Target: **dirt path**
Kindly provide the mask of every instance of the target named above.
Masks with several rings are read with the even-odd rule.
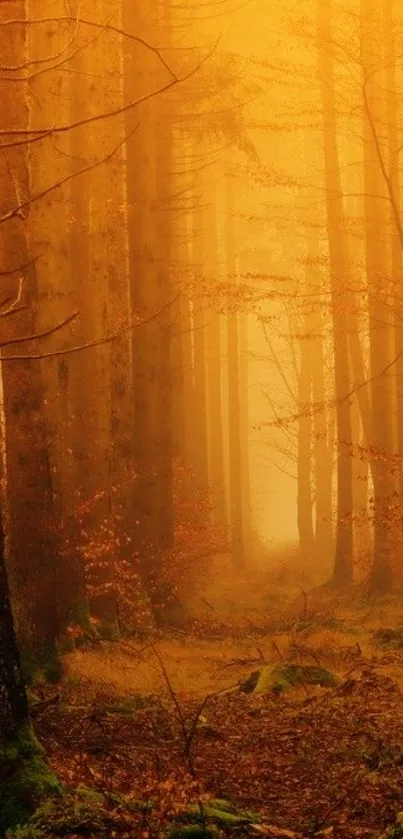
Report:
[[[90,682],[94,688],[107,686],[121,693],[137,692],[146,693],[159,693],[166,690],[166,681],[161,664],[156,653],[160,656],[173,689],[177,695],[202,697],[209,693],[234,685],[240,677],[255,667],[260,654],[257,648],[249,642],[205,641],[189,636],[181,638],[166,638],[156,641],[152,647],[140,642],[115,643],[103,642],[98,647],[77,651],[66,656],[66,679],[72,683],[76,680]],[[257,643],[264,657],[269,657],[269,643]],[[239,658],[246,663],[239,664]]]

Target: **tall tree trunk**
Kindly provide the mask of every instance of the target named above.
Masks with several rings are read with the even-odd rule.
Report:
[[[249,406],[250,395],[249,382],[249,345],[248,314],[240,312],[238,316],[239,334],[240,393],[240,424],[242,467],[242,500],[243,522],[243,538],[246,552],[251,549],[253,537],[253,526],[251,492],[250,453],[250,439]],[[225,506],[225,483],[223,470],[223,493]]]
[[[312,190],[307,185],[306,190],[307,205],[315,207],[305,225],[306,247],[306,288],[309,294],[306,302],[305,327],[304,331],[307,337],[301,349],[308,354],[312,388],[312,398],[313,472],[315,519],[314,530],[314,553],[319,563],[326,568],[333,550],[332,507],[333,452],[330,437],[330,421],[329,410],[326,406],[325,362],[323,309],[323,297],[320,291],[321,274],[320,269],[321,261],[320,238],[324,220],[322,208],[316,208]],[[316,165],[316,146],[311,132],[306,128],[303,139],[304,157],[304,174],[308,185]]]
[[[224,466],[224,451],[222,409],[222,360],[220,315],[218,310],[219,302],[219,252],[220,242],[218,189],[215,179],[214,184],[208,183],[208,197],[205,215],[205,262],[206,278],[211,294],[206,313],[206,357],[207,391],[208,441],[209,483],[212,498],[212,520],[223,526],[226,521]]]
[[[298,429],[297,496],[297,517],[300,552],[305,565],[312,560],[314,550],[314,534],[312,516],[312,434],[313,426],[311,410],[312,406],[312,391],[311,362],[308,341],[302,337],[300,341],[300,366],[298,384],[298,410],[300,414]],[[304,333],[308,329],[306,315]]]
[[[138,585],[133,585],[132,565],[133,543],[135,532],[132,510],[134,475],[133,452],[132,345],[130,326],[132,321],[129,276],[125,147],[124,142],[124,119],[121,115],[96,127],[94,140],[94,150],[102,159],[112,152],[112,157],[96,168],[90,192],[96,199],[92,237],[97,252],[97,262],[91,271],[100,287],[103,282],[105,290],[102,318],[105,334],[121,331],[120,337],[103,346],[104,386],[110,397],[100,394],[100,400],[105,407],[104,447],[106,511],[105,541],[113,558],[106,574],[107,591],[98,604],[109,609],[108,618],[115,619],[117,609],[121,615],[123,605],[126,612],[134,610],[139,596]],[[92,66],[101,67],[111,80],[108,85],[99,85],[96,96],[92,96],[94,113],[103,113],[124,104],[124,86],[123,37],[114,32],[108,32],[96,41],[96,50],[91,54]],[[118,2],[114,17],[115,25],[121,28],[121,4]],[[102,23],[108,19],[108,2],[102,11]]]
[[[204,215],[201,206],[202,197],[196,193],[195,198],[196,207],[193,215],[192,244],[192,263],[195,289],[199,288],[199,293],[194,295],[192,301],[193,351],[194,362],[193,366],[195,398],[193,408],[194,442],[194,462],[198,483],[205,492],[209,492],[208,457],[207,398],[206,351],[206,302],[202,291],[205,280],[205,240]]]
[[[383,24],[380,5],[372,0],[361,0],[361,47],[363,78],[364,136],[364,198],[366,263],[370,340],[370,369],[371,383],[372,443],[374,454],[372,470],[374,489],[374,547],[371,586],[377,593],[389,590],[392,584],[391,554],[392,546],[392,524],[389,510],[393,489],[390,465],[390,456],[393,450],[392,409],[392,396],[387,376],[382,372],[391,360],[390,345],[391,329],[389,323],[388,291],[385,287],[385,278],[388,274],[385,248],[380,232],[387,224],[380,196],[384,195],[384,185],[378,157],[379,145],[385,119],[385,104],[381,98],[380,66],[383,59],[379,45],[379,34]]]
[[[14,625],[6,567],[4,545],[4,535],[2,523],[0,523],[0,744],[13,735],[22,723],[28,721],[28,704],[21,672],[20,661]]]
[[[368,555],[371,551],[372,545],[368,491],[369,469],[369,462],[366,452],[367,443],[364,434],[358,402],[355,402],[352,409],[352,424],[355,447],[353,462],[354,540],[358,565],[364,567],[364,559],[366,564]],[[365,454],[359,456],[360,448]]]
[[[394,409],[396,410],[395,447],[401,458],[403,457],[403,302],[401,292],[403,276],[403,248],[401,220],[401,175],[400,171],[401,121],[399,117],[399,109],[397,55],[397,23],[392,0],[383,0],[384,25],[387,129],[388,145],[388,174],[390,186],[394,197],[400,225],[396,225],[392,206],[389,223],[391,228],[391,267],[392,279],[391,288],[394,317],[394,355],[396,362],[392,370],[395,380]],[[397,489],[399,497],[403,499],[403,468],[397,476]]]
[[[151,99],[134,113],[126,113],[126,132],[131,133],[138,122],[138,128],[127,143],[129,224],[129,247],[132,307],[144,325],[133,331],[133,360],[134,450],[137,475],[134,490],[134,512],[137,528],[135,547],[138,553],[142,580],[147,590],[155,620],[163,621],[174,598],[171,587],[164,577],[164,557],[173,544],[172,489],[171,386],[171,297],[168,235],[163,217],[167,198],[161,190],[168,190],[170,143],[169,134],[170,128],[159,107],[159,100]],[[126,100],[131,101],[156,89],[166,71],[154,53],[142,44],[130,42],[126,47],[125,60]],[[146,3],[134,16],[132,4],[126,0],[123,25],[127,31],[133,31],[134,24],[146,39],[149,34],[144,26],[155,24],[156,7]]]
[[[241,568],[244,564],[244,536],[243,523],[242,464],[241,443],[239,345],[238,314],[233,308],[233,301],[229,300],[230,311],[227,316],[228,390],[229,477],[231,544],[232,560],[235,568]],[[226,228],[226,262],[228,281],[236,284],[238,270],[234,191],[232,179],[234,175],[229,170],[226,177],[226,199],[225,206]]]
[[[351,448],[352,442],[350,400],[348,396],[350,385],[346,305],[349,270],[345,221],[340,174],[335,103],[335,85],[332,46],[331,7],[330,0],[317,0],[318,58],[319,79],[323,113],[323,133],[325,177],[327,229],[329,248],[329,260],[333,329],[336,409],[337,421],[337,516],[335,558],[332,582],[335,586],[349,585],[353,577],[353,534],[352,459]]]
[[[62,598],[60,584],[59,542],[48,453],[48,440],[43,415],[44,387],[38,360],[4,361],[7,351],[2,350],[3,410],[3,435],[5,419],[6,468],[3,476],[6,502],[4,517],[9,581],[15,604],[15,617],[18,636],[24,647],[39,652],[52,643],[60,630],[68,609],[68,596]],[[2,255],[2,269],[8,282],[3,285],[4,298],[15,296],[17,305],[12,317],[2,321],[2,340],[34,334],[37,326],[37,312],[43,301],[38,302],[36,270],[27,246],[29,215],[26,207],[0,226],[0,251]],[[17,209],[20,202],[30,195],[27,146],[17,145],[0,154],[0,181],[2,185],[2,197],[0,201],[0,215]],[[16,87],[4,80],[0,83],[2,128],[24,131],[28,128],[28,103],[26,86],[21,80]],[[13,29],[13,38],[4,39],[2,61],[9,65],[26,59],[27,35],[23,22],[27,11],[23,2],[14,4],[14,12],[22,23]],[[37,345],[25,342],[23,355],[37,350]],[[2,4],[3,15],[7,16],[6,6]],[[17,293],[20,285],[21,297],[17,302]]]

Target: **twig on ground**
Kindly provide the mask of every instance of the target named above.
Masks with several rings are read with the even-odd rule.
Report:
[[[273,639],[272,641],[272,645],[280,660],[284,660],[284,658],[283,654],[279,648],[277,644]]]
[[[201,599],[204,604],[211,610],[215,612],[217,611],[214,606],[212,606],[203,596]]]
[[[228,662],[222,665],[223,668],[239,665],[243,666],[251,664],[260,663],[262,664],[267,662],[263,655],[262,651],[258,647],[257,650],[259,654],[259,657],[237,658],[233,658]]]

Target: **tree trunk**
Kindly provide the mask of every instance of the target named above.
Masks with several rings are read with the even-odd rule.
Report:
[[[220,525],[225,525],[226,517],[224,467],[223,415],[221,329],[219,309],[219,250],[220,246],[219,211],[219,204],[217,198],[217,184],[215,180],[214,184],[208,183],[208,197],[205,215],[205,263],[206,279],[211,293],[206,312],[206,358],[208,437],[209,483],[212,500],[212,520]]]
[[[311,404],[313,409],[312,415],[314,504],[315,514],[314,537],[314,553],[319,565],[324,568],[328,566],[333,549],[332,508],[333,452],[330,436],[330,412],[326,405],[325,358],[323,312],[323,297],[320,291],[321,275],[320,271],[321,259],[320,239],[324,221],[323,210],[316,208],[313,190],[307,187],[306,198],[309,207],[313,204],[315,208],[305,225],[306,245],[306,288],[308,295],[305,305],[306,309],[305,322],[305,351],[308,355],[309,365],[312,384]],[[311,132],[307,128],[304,133],[303,141],[305,165],[303,171],[308,184],[317,166],[315,142]]]
[[[352,459],[351,448],[352,444],[350,399],[348,395],[350,387],[346,298],[349,270],[344,210],[342,196],[337,138],[334,71],[332,50],[331,7],[329,0],[317,0],[318,51],[318,66],[323,115],[323,132],[326,198],[327,231],[329,247],[329,261],[333,330],[335,391],[337,423],[337,515],[335,557],[332,584],[338,587],[350,584],[353,577],[353,534]]]
[[[4,536],[3,527],[0,520],[0,744],[17,732],[20,725],[28,720],[28,704],[21,672],[19,655],[13,620],[5,560],[4,547]]]
[[[366,263],[370,340],[370,361],[372,424],[372,445],[374,452],[372,472],[374,488],[374,549],[371,577],[371,587],[374,592],[381,593],[390,589],[393,581],[391,563],[393,524],[389,512],[393,491],[390,464],[390,456],[393,450],[392,411],[391,391],[387,376],[382,372],[391,361],[390,344],[391,332],[388,290],[384,280],[388,273],[384,246],[380,231],[386,227],[386,220],[380,197],[385,191],[377,150],[377,144],[384,129],[385,115],[385,104],[381,98],[380,63],[384,60],[379,48],[379,34],[383,24],[379,4],[370,0],[361,0],[361,24],[364,114],[364,198]]]
[[[64,622],[69,605],[68,598],[61,598],[59,541],[48,452],[48,430],[45,426],[43,414],[44,387],[38,360],[4,361],[7,351],[2,349],[3,421],[6,449],[3,489],[7,505],[3,508],[9,583],[16,605],[14,614],[19,641],[27,652],[43,652],[45,647],[53,643]],[[27,207],[0,225],[0,249],[4,274],[3,295],[15,298],[16,305],[12,316],[2,321],[2,340],[34,334],[38,325],[37,312],[43,301],[38,300],[36,271],[27,243],[29,218]],[[2,153],[0,160],[0,180],[2,187],[0,215],[17,208],[20,201],[30,195],[27,146],[17,145]],[[26,85],[21,81],[15,86],[4,80],[0,83],[2,128],[24,131],[28,128],[28,102]],[[4,39],[2,61],[10,65],[26,60],[27,36],[23,23],[13,29],[13,38]],[[25,3],[14,4],[15,15],[23,22],[25,18]],[[23,355],[38,350],[38,344],[24,343]],[[6,7],[1,4],[2,15],[8,17]],[[22,295],[17,299],[19,286]]]
[[[194,373],[194,382],[195,396],[192,408],[194,432],[194,463],[198,484],[207,494],[209,490],[208,456],[207,401],[206,340],[206,301],[202,291],[205,280],[205,240],[204,217],[201,207],[197,206],[203,200],[197,193],[194,197],[196,206],[193,216],[192,243],[192,264],[195,288],[199,288],[199,293],[193,295],[192,306]]]
[[[172,454],[171,323],[170,303],[172,298],[170,278],[169,232],[167,228],[167,193],[170,187],[171,128],[159,101],[152,98],[134,113],[126,112],[126,132],[135,132],[127,144],[129,222],[129,250],[132,306],[135,313],[144,323],[133,331],[132,354],[133,358],[134,457],[137,476],[134,487],[134,513],[137,529],[134,546],[139,557],[140,573],[149,597],[154,618],[158,622],[164,621],[176,599],[165,575],[164,558],[173,545],[172,480]],[[125,48],[126,101],[130,101],[155,90],[167,73],[154,53],[141,44],[130,42]],[[142,37],[153,39],[146,27],[155,25],[156,6],[146,4],[133,15],[133,6],[125,1],[124,29],[131,32],[135,24]]]
[[[386,107],[388,146],[388,177],[395,200],[399,219],[401,223],[401,177],[400,168],[401,124],[399,106],[398,83],[396,21],[392,0],[384,0],[384,39],[385,45]],[[392,354],[397,360],[391,371],[395,377],[395,388],[393,409],[396,413],[395,436],[394,447],[403,462],[403,301],[401,293],[403,277],[403,242],[400,237],[399,230],[391,207],[389,224],[391,229],[391,288],[394,322],[392,326],[394,331],[393,350]],[[401,468],[397,477],[396,486],[399,498],[403,499],[403,468]],[[402,550],[403,530],[403,517],[401,521],[402,526],[400,534],[395,530],[395,542],[397,550]]]
[[[231,545],[232,559],[235,568],[242,568],[244,564],[244,546],[242,477],[240,385],[238,313],[233,308],[233,302],[229,300],[230,311],[227,316],[228,382],[228,405],[229,471]],[[235,218],[235,205],[232,178],[232,172],[228,172],[226,178],[226,199],[225,206],[226,228],[226,262],[228,281],[236,284],[238,273],[238,263],[236,251],[237,246]]]
[[[301,338],[300,343],[300,366],[298,382],[298,407],[299,417],[298,429],[297,482],[297,517],[299,540],[299,549],[305,565],[312,561],[314,550],[314,535],[312,517],[312,435],[313,425],[311,412],[312,408],[312,392],[311,363],[308,340]],[[306,315],[304,333],[308,330]]]

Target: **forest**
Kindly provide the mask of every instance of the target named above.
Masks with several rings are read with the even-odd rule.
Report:
[[[219,839],[260,836],[278,839],[399,839],[403,835],[403,6],[397,0],[46,0],[0,0],[0,837],[14,839]]]

